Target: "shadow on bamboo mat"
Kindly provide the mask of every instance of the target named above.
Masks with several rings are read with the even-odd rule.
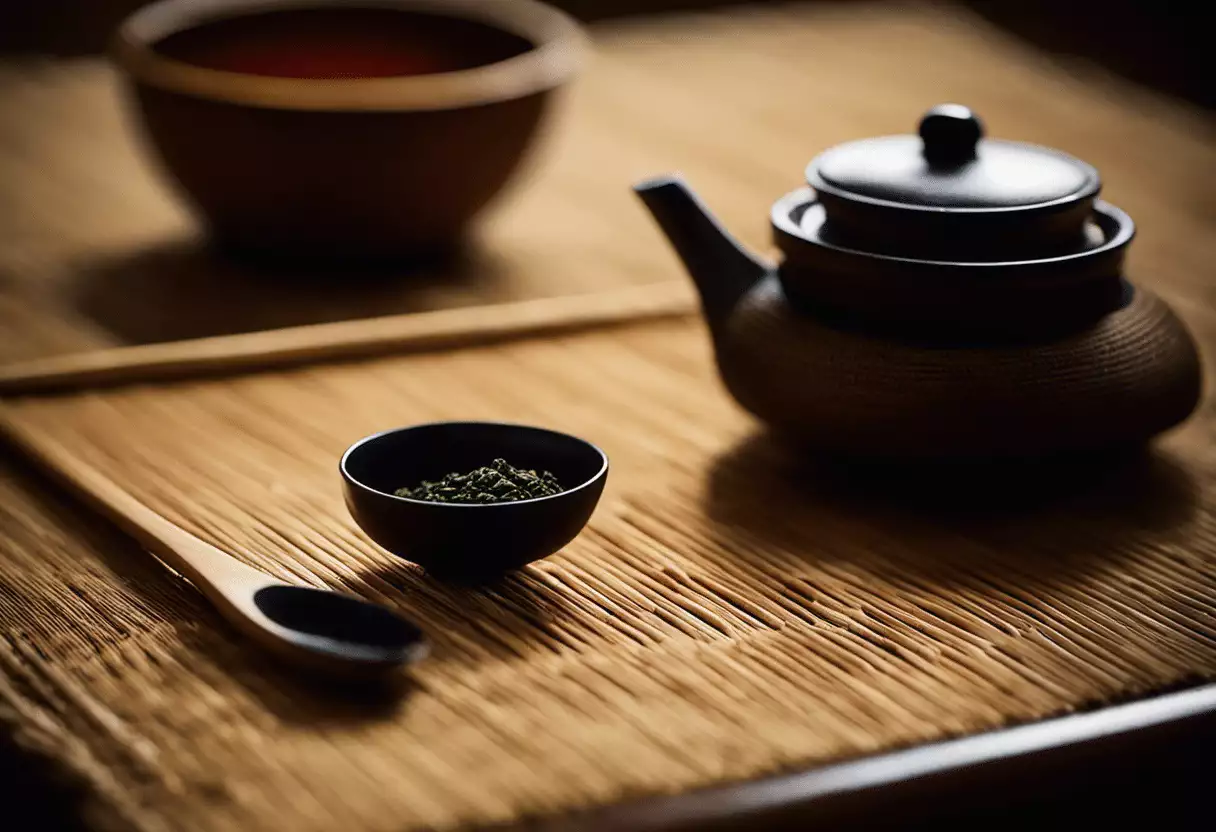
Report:
[[[168,241],[98,262],[86,261],[76,268],[67,291],[74,309],[126,344],[157,343],[414,312],[435,305],[427,297],[475,291],[485,295],[497,286],[506,291],[504,267],[490,254],[473,243],[416,254],[411,259],[326,262],[312,258],[302,260],[225,247],[192,237]]]
[[[898,464],[808,456],[764,431],[747,438],[715,461],[706,494],[706,513],[724,524],[749,527],[761,534],[773,535],[773,516],[787,513],[795,516],[812,508],[828,509],[878,526],[896,524],[911,531],[928,525],[1014,551],[1036,552],[1044,558],[1042,547],[1032,547],[1060,531],[1064,524],[1083,524],[1089,536],[1087,550],[1108,555],[1127,543],[1182,541],[1182,529],[1197,511],[1197,486],[1189,472],[1164,453],[1145,446],[1059,458],[1000,463]]]

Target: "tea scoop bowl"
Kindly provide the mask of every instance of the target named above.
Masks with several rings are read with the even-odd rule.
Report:
[[[578,535],[590,518],[602,494],[609,468],[607,455],[595,445],[573,436],[537,427],[489,422],[440,422],[400,428],[371,435],[353,444],[343,455],[339,466],[344,482],[346,504],[356,522],[373,541],[395,555],[419,565],[437,577],[463,583],[484,583],[558,551]],[[511,502],[480,504],[440,503],[394,496],[395,490],[441,479],[450,472],[467,472],[489,464],[498,457],[519,468],[551,472],[567,490],[552,496]]]

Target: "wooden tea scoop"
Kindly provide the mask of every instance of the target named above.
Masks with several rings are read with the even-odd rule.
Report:
[[[385,607],[335,592],[286,584],[241,563],[156,514],[93,467],[79,460],[44,432],[18,419],[0,402],[0,433],[48,472],[55,475],[152,553],[195,585],[238,630],[281,657],[316,670],[348,676],[378,675],[424,657],[429,646],[419,628]]]
[[[179,341],[117,347],[49,357],[0,366],[0,394],[13,395],[96,386],[169,379],[394,353],[449,348],[647,320],[687,316],[697,309],[691,288],[682,282],[667,282],[569,296],[542,298],[507,303],[427,311]]]

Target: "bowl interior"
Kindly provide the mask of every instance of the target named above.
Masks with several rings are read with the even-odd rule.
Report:
[[[595,446],[574,436],[531,426],[477,422],[450,422],[424,425],[390,431],[368,437],[348,450],[341,463],[344,474],[357,484],[374,491],[389,495],[402,486],[413,487],[425,480],[435,481],[452,472],[465,473],[500,458],[519,468],[549,471],[556,477],[566,493],[586,485],[602,474],[607,467],[607,457]]]
[[[231,7],[213,18],[194,20],[153,40],[151,47],[160,55],[206,69],[281,78],[346,79],[408,76],[461,71],[514,58],[536,45],[519,35],[477,20],[446,14],[441,9],[357,4],[285,5],[278,7]]]
[[[116,31],[111,51],[118,65],[137,85],[200,99],[278,110],[364,112],[447,111],[526,98],[559,87],[578,69],[585,39],[580,26],[565,13],[537,0],[192,0],[159,0],[134,11]]]

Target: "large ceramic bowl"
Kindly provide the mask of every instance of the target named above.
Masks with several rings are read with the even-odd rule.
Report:
[[[554,91],[575,72],[583,39],[579,26],[560,11],[531,0],[165,0],[137,10],[118,30],[112,53],[131,86],[147,137],[168,172],[219,239],[253,249],[348,256],[406,255],[453,242],[515,172],[537,132]],[[393,60],[429,64],[424,74]]]

